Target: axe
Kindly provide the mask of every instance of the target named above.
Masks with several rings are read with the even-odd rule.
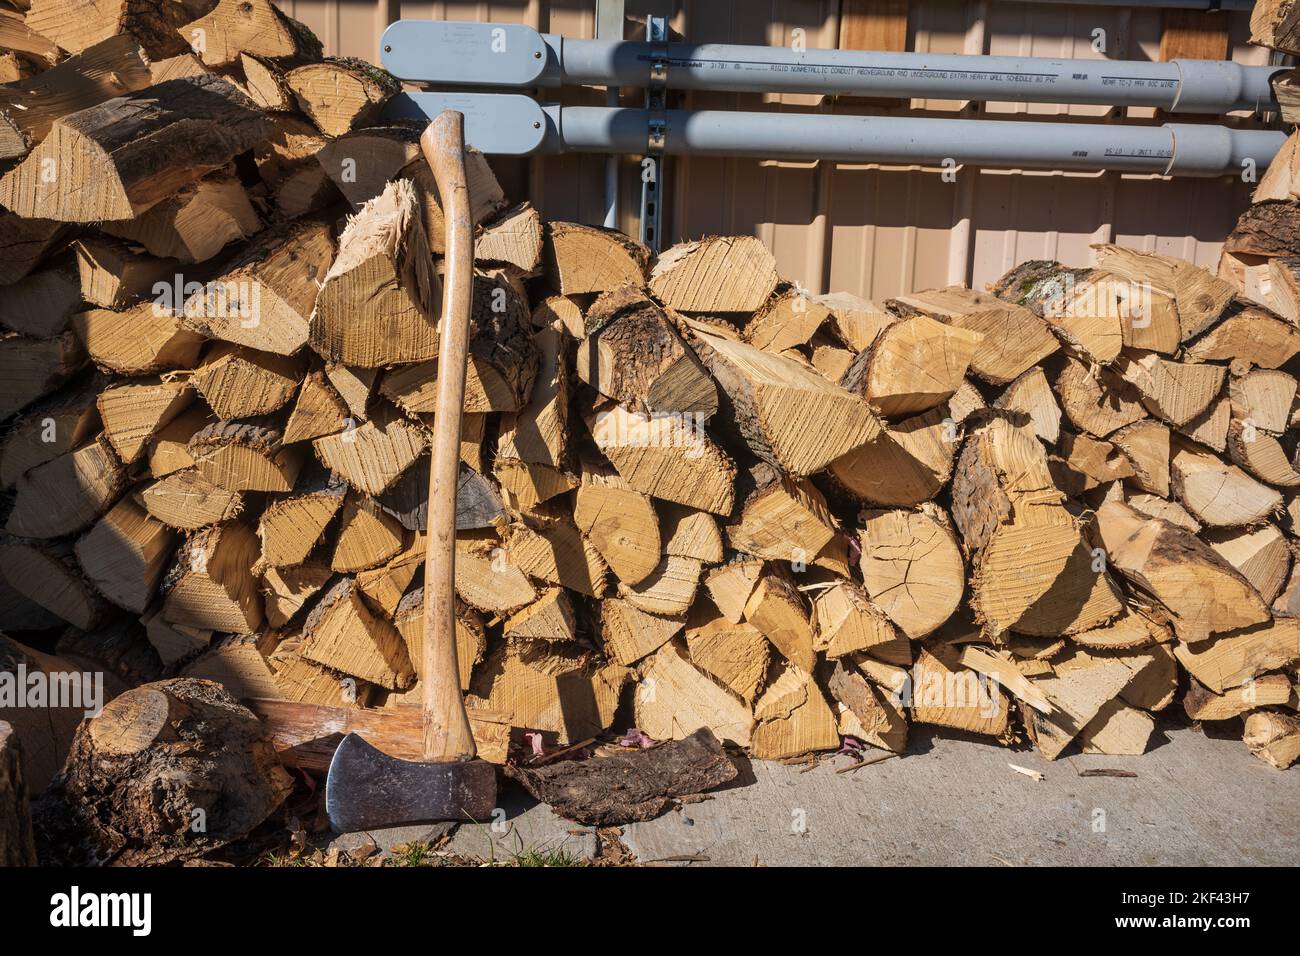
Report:
[[[449,110],[439,113],[420,137],[421,150],[433,172],[443,206],[447,232],[435,419],[428,503],[428,544],[425,564],[424,619],[421,678],[422,696],[423,761],[412,761],[389,756],[353,732],[342,739],[330,762],[326,786],[326,811],[333,830],[346,832],[444,820],[482,820],[490,817],[496,805],[496,768],[478,757],[459,683],[454,612],[455,519],[461,416],[464,400],[473,278],[473,233],[464,156],[463,113]]]

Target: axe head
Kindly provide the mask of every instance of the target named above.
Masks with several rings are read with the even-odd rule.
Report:
[[[393,758],[372,746],[354,732],[343,738],[332,758],[326,783],[326,810],[333,831],[341,833],[437,821],[482,821],[490,818],[496,805],[496,772],[494,766],[480,759],[435,763],[409,761]]]

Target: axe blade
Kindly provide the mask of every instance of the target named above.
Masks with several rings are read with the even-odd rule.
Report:
[[[482,821],[489,819],[496,805],[496,770],[491,764],[478,759],[438,763],[413,762],[394,758],[373,747],[354,732],[343,738],[331,760],[326,783],[326,812],[333,831],[341,833],[447,820]]]

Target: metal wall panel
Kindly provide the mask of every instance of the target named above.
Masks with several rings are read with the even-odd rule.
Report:
[[[1144,176],[962,169],[954,182],[944,182],[937,169],[705,159],[674,159],[668,166],[664,230],[671,241],[716,233],[753,233],[772,246],[782,274],[812,291],[845,290],[879,300],[913,290],[954,283],[981,287],[1028,258],[1055,258],[1072,265],[1089,265],[1092,243],[1109,241],[1174,254],[1214,267],[1224,237],[1248,202],[1251,186],[1237,178],[1168,180]],[[947,0],[911,0],[907,48],[927,52],[1158,60],[1163,14],[1159,9]],[[315,29],[330,53],[375,59],[382,26],[399,11],[402,17],[527,23],[540,30],[587,38],[595,34],[595,0],[520,0],[489,3],[370,0],[283,0],[285,11]],[[839,35],[840,0],[627,0],[628,16],[667,15],[674,30],[691,40],[774,45],[790,43],[795,29],[802,29],[808,47],[836,47]],[[830,104],[805,95],[691,94],[684,95],[684,108],[713,108],[923,114],[1105,122],[1105,107],[922,100],[894,104],[845,98]],[[524,162],[493,162],[509,196],[529,199],[549,218],[599,223],[603,216],[603,157],[576,155]],[[1267,63],[1267,51],[1248,45],[1248,16],[1218,13],[1228,21],[1231,58],[1244,63]],[[630,158],[623,163],[620,224],[634,234],[639,193],[638,165]],[[603,103],[603,93],[566,90],[565,102]],[[641,91],[626,90],[624,103],[640,104]],[[1132,118],[1153,118],[1154,110],[1134,110]]]

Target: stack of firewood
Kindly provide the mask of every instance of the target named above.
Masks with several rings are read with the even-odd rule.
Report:
[[[877,304],[849,294],[811,295],[779,278],[772,253],[754,237],[704,237],[654,256],[631,238],[509,206],[488,161],[471,153],[471,199],[479,228],[469,384],[463,415],[457,551],[461,679],[485,756],[502,760],[510,733],[562,746],[635,726],[652,739],[683,738],[704,725],[760,758],[790,758],[855,742],[901,752],[912,722],[960,729],[1006,743],[1027,737],[1050,759],[1074,744],[1091,753],[1141,754],[1167,708],[1215,722],[1243,717],[1250,749],[1280,768],[1297,757],[1296,666],[1300,659],[1296,418],[1299,339],[1290,254],[1230,245],[1222,275],[1166,256],[1098,245],[1094,269],[1028,262],[986,292],[946,287]],[[265,0],[120,0],[88,8],[65,0],[32,0],[30,10],[0,10],[19,45],[0,57],[13,82],[0,89],[0,231],[1,629],[31,644],[63,626],[56,654],[109,663],[128,682],[167,673],[218,679],[238,696],[353,708],[400,707],[418,700],[430,424],[435,408],[443,214],[413,128],[380,122],[396,82],[363,62],[321,59],[318,41]],[[1239,278],[1263,272],[1279,277],[1264,300]]]

